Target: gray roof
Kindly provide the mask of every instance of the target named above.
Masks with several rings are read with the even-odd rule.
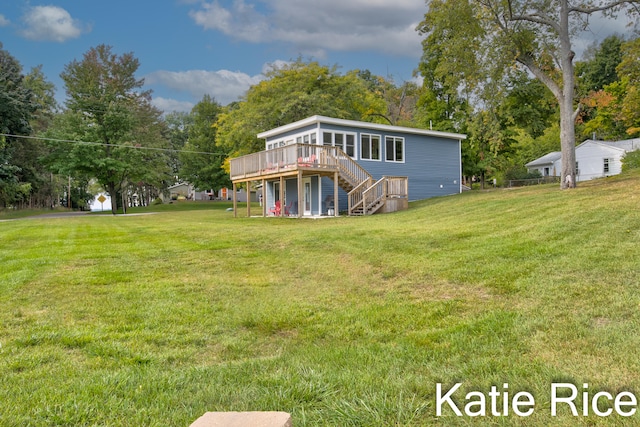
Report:
[[[350,120],[340,119],[317,115],[260,133],[256,136],[261,139],[276,136],[282,133],[294,130],[311,125],[326,124],[357,127],[375,130],[406,133],[424,135],[458,140],[466,139],[468,135],[449,132],[436,131],[432,130],[399,126],[395,126]]]
[[[628,152],[633,151],[640,149],[640,138],[634,138],[636,139],[631,139],[619,141],[596,141],[607,145],[615,147],[623,149]]]
[[[545,165],[552,164],[561,158],[561,152],[557,151],[558,152],[552,152],[545,155],[526,164],[525,166],[528,167],[542,166]]]

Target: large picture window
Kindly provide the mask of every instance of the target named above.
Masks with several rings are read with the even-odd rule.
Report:
[[[391,162],[404,162],[404,138],[398,137],[393,137],[387,136],[385,139],[385,157],[386,161]]]
[[[381,139],[379,135],[361,134],[360,155],[362,160],[381,160],[380,154],[381,148]]]

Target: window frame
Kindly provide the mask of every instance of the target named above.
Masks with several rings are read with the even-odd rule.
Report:
[[[360,159],[364,161],[373,161],[382,162],[382,139],[381,135],[377,134],[365,133],[360,133]],[[364,157],[363,154],[365,151],[363,148],[364,141],[362,139],[366,137],[369,139],[368,146],[369,157]],[[373,142],[374,138],[378,141],[377,145],[378,145],[377,153],[379,158],[373,158],[372,153],[373,155]]]
[[[385,138],[385,162],[394,163],[405,163],[405,138],[397,136],[387,135]],[[392,150],[393,158],[389,160],[389,155],[388,144],[390,140],[393,145],[393,152]],[[398,142],[400,142],[401,152],[401,160],[397,160],[397,154]]]
[[[348,132],[336,130],[328,130],[322,129],[322,146],[331,146],[340,148],[342,150],[353,159],[357,159],[357,151],[355,142],[357,138],[357,134],[353,132]],[[350,155],[347,148],[347,142],[350,136],[353,138],[353,153],[354,154]],[[341,143],[338,145],[336,145],[336,135],[340,135]],[[330,144],[326,139],[325,135],[330,135]]]

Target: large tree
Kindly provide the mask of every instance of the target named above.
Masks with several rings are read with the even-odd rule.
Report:
[[[74,144],[69,146],[65,156],[58,156],[59,160],[67,159],[67,169],[93,177],[111,194],[112,212],[116,213],[123,186],[135,178],[140,169],[146,166],[140,154],[135,148],[140,145],[135,139],[135,130],[140,114],[149,98],[149,92],[141,91],[144,81],[135,77],[140,62],[130,52],[119,56],[113,53],[111,46],[99,45],[85,53],[82,60],[75,60],[66,65],[61,76],[65,84],[67,95],[66,106],[68,111],[66,123],[67,139],[78,139],[94,144]]]
[[[638,0],[538,0],[534,1],[514,0],[433,0],[419,29],[426,37],[425,44],[443,42],[443,34],[449,39],[448,54],[442,55],[439,73],[451,75],[450,81],[458,79],[459,84],[453,87],[476,91],[477,100],[488,93],[499,93],[498,86],[502,84],[504,75],[515,66],[524,67],[552,92],[559,105],[562,155],[561,188],[575,187],[575,123],[579,108],[575,103],[576,95],[574,65],[573,37],[588,26],[588,19],[598,11],[610,17],[622,11],[638,15]],[[441,19],[447,17],[458,17],[458,23],[452,19]]]
[[[193,123],[189,129],[188,138],[180,155],[180,178],[184,179],[193,185],[199,190],[207,190],[211,189],[216,193],[221,188],[230,186],[231,182],[228,174],[223,168],[224,161],[227,156],[218,143],[216,122],[223,109],[210,95],[205,95],[202,100],[195,105],[191,112]]]
[[[19,173],[21,168],[15,164],[14,154],[17,146],[20,142],[19,136],[29,135],[32,130],[30,123],[33,115],[37,107],[32,92],[25,83],[21,65],[15,58],[2,48],[2,44],[0,43],[0,183],[0,204],[4,206],[15,201],[30,190],[20,184]]]
[[[387,113],[384,101],[380,96],[370,91],[367,82],[358,76],[358,72],[354,71],[343,75],[338,72],[336,67],[323,66],[316,62],[297,61],[274,69],[267,73],[265,80],[251,87],[240,103],[231,106],[227,112],[221,115],[218,132],[219,141],[232,155],[245,154],[264,149],[264,142],[257,139],[256,135],[261,132],[315,115],[324,115],[336,118],[386,122],[381,117]]]

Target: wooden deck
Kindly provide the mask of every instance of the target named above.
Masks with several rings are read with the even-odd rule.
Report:
[[[230,176],[233,183],[235,196],[236,184],[254,181],[262,181],[263,187],[266,181],[280,179],[280,192],[284,189],[284,178],[297,176],[299,184],[304,176],[313,175],[326,176],[334,181],[334,200],[338,200],[338,188],[342,188],[348,195],[348,215],[365,215],[377,212],[390,212],[408,208],[408,186],[406,177],[384,177],[375,182],[367,171],[339,148],[331,146],[295,144],[230,159]],[[302,200],[301,185],[298,187],[298,200]],[[237,206],[234,199],[234,214]],[[393,203],[386,203],[390,199],[394,199]],[[335,216],[338,216],[338,209],[335,209]],[[263,216],[267,213],[263,207]],[[285,199],[281,193],[280,200]]]

